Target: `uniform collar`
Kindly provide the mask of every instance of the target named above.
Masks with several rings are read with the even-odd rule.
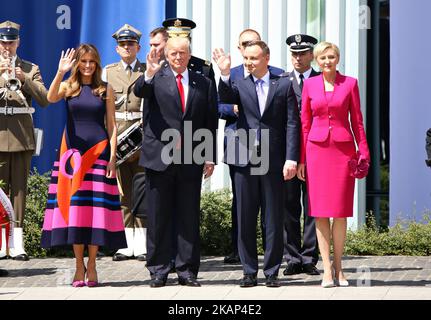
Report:
[[[310,76],[313,69],[311,67],[310,69],[303,73],[302,73],[304,77],[304,79],[308,79]],[[298,71],[294,70],[295,75],[298,80],[299,80],[300,73]]]
[[[137,59],[135,59],[130,65],[132,69],[133,70],[134,70],[137,62]],[[122,60],[121,61],[121,62],[123,66],[123,67],[125,71],[128,65],[127,63]]]

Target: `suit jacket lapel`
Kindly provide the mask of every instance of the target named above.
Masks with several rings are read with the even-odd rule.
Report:
[[[163,67],[161,74],[164,83],[167,87],[171,96],[175,99],[176,108],[178,112],[178,114],[182,116],[182,112],[181,101],[178,89],[176,84],[176,80],[172,71],[168,64],[167,66]]]
[[[134,68],[130,82],[132,84],[143,74],[144,70],[144,69],[141,63],[140,63],[138,59],[137,61]]]
[[[270,74],[269,85],[269,89],[266,101],[264,112],[263,114],[265,113],[267,109],[270,105],[271,104],[275,94],[276,90],[278,86],[278,81],[279,77],[272,74]]]
[[[255,84],[252,75],[249,75],[249,76],[243,79],[242,80],[246,88],[249,92],[249,97],[253,100],[253,104],[254,108],[252,108],[252,112],[253,110],[258,118],[260,118],[261,117],[260,112],[258,99]]]
[[[294,71],[292,71],[289,75],[289,77],[292,83],[295,94],[297,97],[297,99],[302,96],[302,92],[300,88]]]
[[[192,101],[196,91],[196,87],[195,74],[191,71],[189,69],[189,79],[188,90],[187,101],[185,111],[183,115],[183,119],[185,117],[187,113],[192,112],[188,110],[191,109]]]
[[[122,63],[121,60],[117,67],[117,78],[121,80],[124,84],[128,85],[129,84],[129,80]]]

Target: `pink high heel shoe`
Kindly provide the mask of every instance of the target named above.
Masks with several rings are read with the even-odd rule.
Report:
[[[81,280],[77,280],[72,282],[72,286],[76,288],[79,287],[83,287],[87,284],[84,283],[86,282]]]
[[[99,283],[97,282],[99,281],[88,281],[88,278],[85,282],[85,285],[89,287],[97,287]]]
[[[79,287],[84,287],[86,285],[85,281],[81,280],[75,280],[72,282],[72,286],[76,288]],[[86,269],[85,267],[84,270],[84,276],[85,278]]]
[[[97,287],[99,284],[97,280],[95,281],[91,281],[87,278],[86,277],[85,284],[86,286],[91,287]]]

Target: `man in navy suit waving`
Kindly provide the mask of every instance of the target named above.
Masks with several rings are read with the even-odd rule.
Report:
[[[231,211],[232,227],[231,237],[232,245],[232,252],[224,258],[224,263],[233,264],[239,263],[240,261],[238,253],[238,229],[236,205],[236,197],[234,181],[233,177],[234,167],[229,164],[229,169],[232,185],[232,207]],[[227,137],[231,130],[236,130],[236,124],[238,116],[238,106],[236,105],[219,103],[218,108],[220,118],[226,120],[225,129],[226,134],[224,141],[224,147],[226,150],[227,142]],[[238,48],[242,56],[244,56],[245,45],[249,42],[255,40],[261,40],[260,34],[256,30],[250,29],[245,29],[240,33],[239,38]],[[243,62],[241,65],[231,68],[230,77],[234,82],[237,79],[242,79],[248,77],[250,74],[249,70],[245,68]],[[276,75],[280,75],[285,71],[283,70],[272,66],[268,66],[269,73]],[[261,215],[261,224],[263,247],[265,250],[265,238],[264,217]]]
[[[175,263],[179,284],[193,287],[200,286],[197,277],[200,262],[199,239],[199,225],[200,193],[203,173],[206,178],[212,175],[216,158],[217,102],[215,88],[211,80],[188,69],[187,66],[191,56],[190,43],[188,37],[176,37],[168,39],[165,49],[165,54],[168,64],[160,61],[160,53],[153,47],[147,57],[147,68],[145,74],[137,81],[134,90],[136,96],[145,98],[143,119],[144,135],[140,163],[147,171],[146,202],[148,211],[147,252],[147,266],[151,275],[150,287],[161,287],[165,285],[171,266],[173,236],[176,237],[177,249]],[[172,223],[176,224],[174,229]]]
[[[222,102],[238,105],[238,117],[236,134],[228,138],[224,161],[234,166],[234,181],[237,200],[238,228],[238,247],[244,275],[240,283],[240,287],[252,287],[257,285],[258,262],[256,239],[256,228],[257,216],[260,209],[265,219],[266,244],[263,271],[266,278],[266,287],[279,287],[278,274],[283,254],[283,182],[295,176],[299,152],[299,135],[300,123],[296,98],[290,78],[281,78],[272,74],[268,70],[270,50],[264,41],[251,41],[245,45],[244,58],[245,67],[249,70],[251,76],[233,81],[230,77],[231,58],[220,49],[214,49],[213,56],[221,72],[221,80],[219,84],[219,97]]]

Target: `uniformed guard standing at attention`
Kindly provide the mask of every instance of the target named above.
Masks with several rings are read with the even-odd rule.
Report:
[[[117,41],[116,51],[121,58],[119,62],[108,65],[104,68],[102,79],[107,82],[112,86],[116,96],[116,121],[118,129],[118,137],[120,138],[125,131],[140,122],[142,118],[142,99],[135,96],[133,90],[136,81],[145,71],[145,65],[137,59],[137,55],[141,47],[139,43],[142,33],[132,26],[126,24],[113,34],[113,38]],[[123,261],[134,257],[140,261],[146,261],[146,231],[144,219],[134,216],[131,211],[132,205],[131,199],[132,193],[132,182],[133,178],[136,174],[144,171],[144,168],[138,165],[139,156],[140,152],[135,152],[133,155],[119,165],[117,169],[117,175],[120,186],[122,210],[123,212],[126,236],[128,247],[117,251],[113,257],[113,261]],[[139,140],[139,144],[143,143]],[[119,144],[118,148],[122,148]]]
[[[284,232],[284,256],[287,262],[287,266],[283,273],[286,276],[303,273],[310,275],[319,275],[316,265],[318,261],[318,248],[315,223],[315,219],[308,215],[308,200],[306,184],[295,176],[294,178],[285,182],[285,205],[284,209],[285,213]],[[305,34],[295,34],[287,38],[286,42],[290,47],[293,70],[285,73],[280,76],[285,77],[289,77],[292,82],[294,91],[297,99],[299,111],[301,111],[302,91],[304,81],[309,78],[319,75],[310,65],[314,59],[313,50],[318,41],[316,38]],[[301,223],[301,216],[303,210],[304,224]],[[301,225],[303,225],[303,231],[301,231]],[[301,204],[301,194],[303,206]]]
[[[15,211],[13,237],[14,248],[10,248],[9,255],[16,260],[25,261],[30,260],[24,249],[23,238],[23,225],[25,213],[27,182],[32,156],[35,150],[35,139],[32,115],[35,110],[32,106],[32,99],[35,99],[39,106],[45,107],[49,104],[47,97],[47,90],[45,86],[38,66],[30,62],[23,60],[17,56],[16,51],[20,44],[20,39],[19,35],[20,25],[10,21],[0,22],[0,164],[0,178],[5,184],[5,193],[9,195]],[[0,250],[0,258],[6,256],[6,250]]]

